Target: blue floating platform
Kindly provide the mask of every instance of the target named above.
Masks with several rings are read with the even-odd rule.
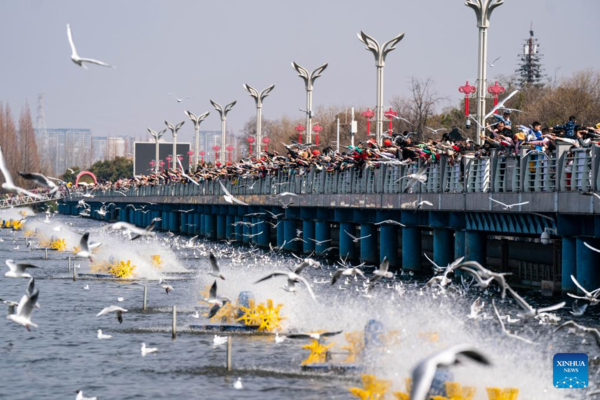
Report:
[[[301,370],[305,372],[331,372],[342,373],[357,372],[361,370],[361,366],[354,364],[340,364],[325,363],[321,364],[312,364],[301,366]]]
[[[192,324],[188,326],[191,328],[189,329],[210,332],[256,332],[259,327],[258,325],[254,326],[250,326],[233,324],[229,325],[215,324],[207,324],[203,325],[199,324]]]

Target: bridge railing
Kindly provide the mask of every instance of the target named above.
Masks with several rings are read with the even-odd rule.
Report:
[[[220,182],[233,195],[275,195],[287,192],[298,194],[396,194],[405,192],[416,193],[447,193],[524,192],[583,191],[600,190],[600,147],[588,148],[575,148],[559,145],[556,151],[549,154],[522,149],[521,155],[492,155],[488,157],[463,158],[459,161],[444,156],[429,164],[425,174],[428,178],[423,182],[407,178],[411,174],[417,174],[424,165],[424,161],[403,165],[399,163],[383,163],[362,169],[352,167],[341,171],[328,171],[314,167],[305,171],[283,170],[260,177],[252,176],[200,180],[197,184],[170,183],[163,185],[131,188],[123,194],[131,197],[224,195]],[[121,196],[115,190],[108,190],[103,195]],[[0,200],[0,207],[10,206],[10,200]],[[71,193],[72,197],[82,196],[82,192],[76,190]]]

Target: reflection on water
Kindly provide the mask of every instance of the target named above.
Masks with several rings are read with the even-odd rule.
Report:
[[[483,313],[492,317],[491,299],[495,298],[502,314],[517,318],[517,307],[509,300],[502,302],[494,291],[461,295],[452,291],[432,293],[421,289],[424,283],[406,275],[396,285],[384,284],[365,297],[361,280],[341,280],[332,287],[329,282],[332,265],[321,270],[309,269],[302,273],[311,283],[318,300],[316,305],[300,285],[297,294],[282,291],[285,279],[275,279],[258,284],[252,283],[268,272],[297,265],[299,261],[288,256],[247,253],[248,249],[200,241],[197,249],[172,246],[172,239],[160,233],[156,239],[129,242],[118,233],[104,233],[99,222],[70,217],[56,216],[47,225],[39,215],[26,223],[26,229],[37,229],[41,234],[65,239],[69,248],[78,243],[81,231],[91,231],[91,240],[103,242],[97,258],[131,260],[140,275],[151,280],[173,275],[169,283],[176,289],[167,295],[157,282],[148,282],[148,311],[142,311],[143,287],[124,282],[81,280],[73,282],[68,271],[67,252],[49,252],[49,260],[44,260],[44,251],[27,251],[23,232],[0,231],[0,258],[34,263],[42,268],[33,271],[40,294],[41,308],[34,312],[33,319],[40,327],[30,332],[8,321],[0,322],[0,397],[14,400],[35,398],[62,399],[75,398],[75,390],[82,389],[86,395],[109,399],[176,398],[239,399],[301,399],[350,398],[348,387],[360,385],[358,376],[323,375],[301,372],[299,365],[308,353],[300,347],[307,342],[288,339],[277,345],[272,336],[236,335],[233,339],[233,373],[225,371],[226,346],[213,346],[213,335],[188,330],[187,325],[205,322],[205,317],[191,318],[195,311],[206,312],[200,292],[213,282],[207,255],[210,249],[220,255],[220,266],[227,280],[219,282],[219,294],[235,299],[240,291],[251,290],[259,303],[270,299],[283,305],[284,329],[296,331],[327,330],[362,331],[367,321],[373,319],[381,321],[387,332],[387,345],[379,349],[370,349],[364,357],[365,371],[393,381],[393,390],[402,390],[413,365],[424,356],[456,343],[474,343],[495,363],[491,369],[467,365],[453,369],[454,379],[464,385],[477,387],[477,399],[486,399],[485,386],[521,388],[519,399],[564,399],[568,394],[579,399],[581,391],[556,390],[552,386],[552,356],[558,352],[585,352],[593,359],[600,351],[592,338],[575,336],[565,331],[552,336],[555,325],[544,325],[535,320],[506,325],[508,329],[536,343],[531,345],[503,336],[495,318],[467,319],[472,301],[480,295],[485,303]],[[0,298],[18,300],[24,292],[28,280],[5,278],[0,277]],[[100,310],[108,305],[118,305],[129,310],[120,326],[114,315],[95,317]],[[334,360],[346,359],[345,338],[342,334],[332,339]],[[171,307],[177,304],[179,333],[176,341],[171,340]],[[586,325],[597,325],[598,309],[592,308],[576,321]],[[159,349],[157,353],[141,357],[141,342]],[[599,383],[597,363],[590,366],[590,384]],[[527,294],[526,299],[536,304],[550,303],[535,294]],[[72,264],[80,264],[79,272],[86,272],[91,264],[82,258]],[[163,263],[159,269],[152,264],[151,255],[159,255]],[[97,340],[97,329],[114,337],[107,340]],[[232,387],[239,376],[245,389],[238,391]],[[557,313],[564,321],[572,318],[567,309]]]

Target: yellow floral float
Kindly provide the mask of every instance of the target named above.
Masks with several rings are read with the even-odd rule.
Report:
[[[382,400],[391,387],[391,381],[387,380],[377,379],[375,375],[363,374],[361,376],[363,383],[363,388],[354,387],[349,389],[350,393],[362,400]]]
[[[237,321],[243,321],[246,326],[254,326],[258,325],[258,332],[272,332],[281,328],[280,324],[285,317],[280,316],[280,312],[283,305],[279,304],[274,308],[272,299],[267,300],[266,304],[262,303],[255,307],[255,302],[251,299],[248,307],[239,306],[239,309],[243,312],[242,316],[237,319]]]
[[[489,400],[517,400],[519,393],[519,388],[505,388],[489,387],[491,388],[486,388]]]
[[[151,258],[152,266],[158,269],[162,269],[163,267],[164,261],[162,260],[160,255],[151,255]]]
[[[65,250],[66,250],[67,246],[65,239],[57,239],[53,241],[52,241],[50,245],[50,248],[61,252]]]
[[[110,274],[117,278],[129,278],[134,275],[136,266],[131,264],[130,260],[125,261],[121,260],[111,265],[108,271]]]

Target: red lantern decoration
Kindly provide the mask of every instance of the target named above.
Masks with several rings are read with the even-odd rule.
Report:
[[[162,171],[164,171],[164,167],[165,163],[164,161],[160,161],[161,172]]]
[[[396,112],[390,107],[389,110],[385,111],[384,114],[385,117],[388,118],[389,122],[389,127],[388,129],[390,136],[393,129],[393,117],[398,116],[398,113]]]
[[[170,155],[166,157],[167,163],[167,169],[170,169],[170,162],[172,161],[172,157]]]
[[[467,80],[465,86],[460,86],[458,90],[459,90],[460,93],[464,93],[465,95],[465,116],[468,117],[469,115],[469,96],[474,93],[477,89],[477,87],[469,85],[470,84]]]
[[[298,143],[302,143],[302,139],[301,134],[304,130],[305,132],[306,127],[300,124],[293,129],[297,132],[298,132]]]
[[[204,157],[206,154],[206,152],[204,151],[200,151],[199,154],[201,157],[201,163],[204,164]]]
[[[249,137],[245,140],[249,143],[249,155],[253,154],[253,150],[252,145],[255,141],[255,138],[251,137]]]
[[[229,153],[228,154],[228,164],[231,164],[231,153],[233,149],[234,151],[234,146],[230,145],[226,147],[226,149]]]
[[[219,167],[222,165],[220,162],[216,162],[216,166]]]
[[[220,149],[221,149],[219,145],[216,145],[211,148],[215,151],[215,164],[216,162],[218,167],[219,165],[220,167],[220,163],[217,163],[218,156],[218,153]]]
[[[189,158],[189,164],[191,167],[192,163],[192,157],[194,154],[194,152],[192,151],[188,151],[187,154]]]
[[[370,130],[370,126],[371,120],[375,115],[374,111],[369,108],[367,110],[361,113],[361,115],[367,119],[367,136],[371,134]]]
[[[265,152],[269,151],[268,150],[268,144],[270,143],[271,139],[267,137],[264,137],[262,140],[262,141],[265,145]]]
[[[325,128],[321,127],[318,123],[314,125],[312,129],[315,133],[316,135],[316,141],[315,143],[318,147],[319,143],[319,132],[320,132]]]
[[[156,164],[157,163],[153,160],[152,159],[149,163],[150,166],[153,171]]]
[[[494,107],[496,107],[498,103],[498,98],[499,94],[504,93],[506,89],[503,86],[499,85],[497,81],[496,80],[495,84],[488,87],[488,93],[493,94],[494,96]],[[494,112],[496,113],[499,111],[497,110]]]

